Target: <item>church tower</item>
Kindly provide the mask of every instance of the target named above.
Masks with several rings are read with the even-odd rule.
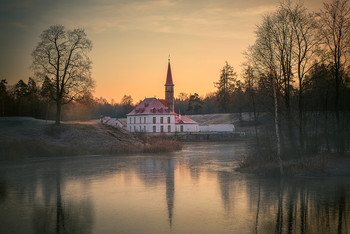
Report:
[[[174,110],[174,86],[172,78],[170,63],[170,57],[168,61],[168,65],[167,76],[165,86],[165,100],[167,105],[172,113]]]

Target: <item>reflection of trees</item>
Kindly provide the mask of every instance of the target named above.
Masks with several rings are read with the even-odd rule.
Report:
[[[3,199],[4,205],[0,213],[1,218],[0,233],[89,233],[92,227],[92,204],[87,198],[76,200],[78,195],[74,195],[69,198],[65,198],[65,183],[71,179],[72,174],[67,172],[72,168],[61,162],[57,162],[53,160],[53,163],[45,162],[22,164],[7,167],[0,168],[0,203]],[[63,165],[61,169],[58,165]],[[8,212],[7,216],[3,212]],[[17,226],[13,225],[15,223],[19,224]]]
[[[284,182],[282,177],[280,180],[280,184],[278,196],[278,209],[276,217],[277,217],[276,224],[275,233],[282,233],[283,223],[283,188]]]
[[[333,179],[320,179],[287,178],[289,179],[247,177],[243,181],[241,176],[226,172],[218,172],[218,178],[223,205],[226,211],[226,219],[234,220],[243,215],[249,217],[244,225],[251,227],[251,232],[258,233],[347,233],[350,231],[350,190],[349,181]],[[238,196],[243,197],[247,197],[248,203],[244,208],[238,205],[232,206]]]
[[[92,228],[92,204],[88,200],[84,200],[77,202],[69,201],[65,201],[64,196],[62,196],[61,187],[63,184],[61,177],[61,171],[60,166],[57,166],[57,170],[55,175],[56,179],[56,182],[51,184],[50,192],[54,187],[56,191],[56,196],[46,197],[45,201],[49,203],[41,206],[35,205],[34,209],[33,222],[33,226],[36,233],[57,233],[55,234],[64,233],[90,233]]]
[[[231,191],[234,186],[236,183],[233,182],[231,177],[232,175],[231,173],[227,172],[219,171],[218,174],[218,178],[220,187],[221,195],[224,205],[225,210],[227,210],[227,211],[231,209],[231,203],[230,192],[232,192],[231,197],[233,193],[234,194],[235,190]]]

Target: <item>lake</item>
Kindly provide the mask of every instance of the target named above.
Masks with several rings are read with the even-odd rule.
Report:
[[[150,154],[64,157],[56,158],[36,158],[13,162],[0,162],[0,233],[350,233],[350,177],[319,177],[287,178],[261,177],[233,172],[239,160],[245,153],[245,142],[217,142],[185,143],[182,151],[164,154]]]

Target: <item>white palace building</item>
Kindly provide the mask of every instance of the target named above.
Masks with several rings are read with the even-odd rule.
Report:
[[[126,129],[130,132],[162,133],[191,132],[199,132],[199,124],[186,116],[182,116],[174,112],[174,86],[172,78],[170,63],[170,59],[169,58],[168,68],[165,86],[165,99],[163,100],[155,98],[146,98],[133,109],[127,116],[127,124]]]

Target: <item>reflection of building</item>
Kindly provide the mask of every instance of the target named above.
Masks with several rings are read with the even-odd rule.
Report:
[[[167,76],[165,86],[165,100],[162,100],[154,98],[146,98],[133,109],[127,116],[127,130],[131,132],[164,133],[187,132],[198,132],[199,128],[198,123],[187,117],[179,115],[174,112],[174,86],[171,71],[170,60],[169,58]]]
[[[160,183],[165,183],[166,204],[167,204],[168,217],[169,225],[172,225],[173,212],[174,208],[175,192],[175,177],[174,173],[175,167],[175,159],[171,157],[164,158],[147,158],[139,163],[138,174],[140,175],[140,179],[144,182],[146,186],[154,186]]]
[[[174,204],[174,194],[175,190],[174,171],[174,160],[172,159],[168,159],[166,167],[166,196],[168,211],[168,215],[170,226],[172,225],[172,220]]]

